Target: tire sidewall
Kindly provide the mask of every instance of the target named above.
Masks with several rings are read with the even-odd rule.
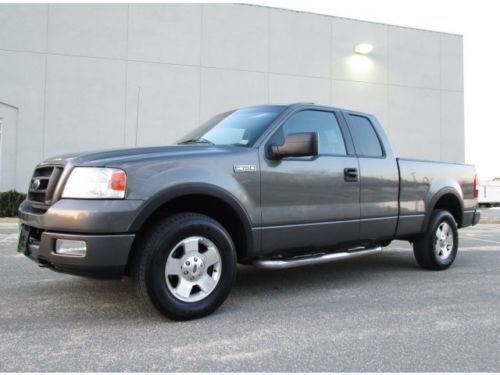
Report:
[[[160,241],[154,250],[147,268],[147,287],[151,300],[156,307],[167,315],[180,320],[197,318],[208,314],[218,308],[228,295],[235,277],[236,263],[236,257],[233,243],[229,235],[221,225],[207,217],[197,215],[177,223],[168,232],[163,233]],[[166,261],[176,245],[183,240],[192,236],[202,236],[208,238],[218,248],[222,263],[220,278],[216,287],[206,298],[195,302],[185,302],[178,299],[168,289],[165,274]]]
[[[429,240],[428,246],[432,253],[432,258],[438,267],[444,269],[449,267],[454,261],[457,255],[458,249],[458,241],[459,241],[457,225],[453,217],[449,212],[445,211],[438,211],[432,220],[430,228],[428,242]],[[450,226],[453,234],[453,246],[452,251],[449,257],[445,259],[441,259],[438,255],[435,250],[435,235],[438,228],[444,221]]]

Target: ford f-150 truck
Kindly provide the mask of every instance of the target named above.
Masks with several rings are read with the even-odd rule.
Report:
[[[374,115],[305,103],[287,105],[268,105],[248,107],[220,114],[190,133],[173,146],[126,149],[67,155],[48,159],[37,166],[30,183],[27,199],[19,207],[20,231],[18,250],[42,266],[58,271],[85,276],[115,278],[130,275],[135,279],[140,293],[163,314],[175,320],[193,319],[209,314],[221,305],[228,295],[235,278],[238,263],[271,269],[301,266],[378,253],[394,239],[412,242],[416,261],[425,269],[444,270],[454,262],[458,247],[458,228],[476,224],[481,216],[477,210],[477,182],[474,167],[470,165],[396,158],[384,131]]]

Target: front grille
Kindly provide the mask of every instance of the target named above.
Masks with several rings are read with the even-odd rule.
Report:
[[[28,192],[28,199],[33,207],[43,209],[51,205],[55,189],[63,170],[63,166],[43,166],[35,169],[35,171],[31,180]]]

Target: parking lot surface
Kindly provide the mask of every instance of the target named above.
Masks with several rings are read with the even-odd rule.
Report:
[[[495,221],[497,224],[500,223],[500,207],[495,207],[491,208],[483,208],[479,211],[481,211],[481,216],[482,220],[486,222],[491,221]]]
[[[17,226],[10,221],[0,222],[0,371],[311,371],[500,371],[500,224],[483,224],[460,231],[460,250],[454,265],[449,270],[441,272],[424,271],[417,266],[408,243],[396,242],[379,255],[316,266],[279,271],[267,271],[241,266],[231,296],[217,312],[203,319],[182,323],[169,321],[146,307],[136,296],[133,285],[127,278],[121,281],[99,281],[60,274],[37,267],[35,263],[16,253]]]

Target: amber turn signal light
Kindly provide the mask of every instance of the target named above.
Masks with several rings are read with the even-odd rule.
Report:
[[[112,174],[111,183],[111,189],[117,191],[125,191],[126,187],[126,184],[127,180],[126,175],[124,171],[117,171]]]

